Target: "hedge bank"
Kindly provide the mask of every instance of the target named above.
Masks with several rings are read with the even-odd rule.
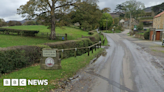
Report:
[[[19,46],[4,48],[0,48],[0,74],[9,73],[13,71],[13,70],[20,69],[24,67],[26,67],[36,63],[39,63],[40,61],[41,56],[41,52],[43,48],[56,48],[60,49],[73,48],[86,47],[91,45],[96,42],[98,42],[100,38],[98,34],[96,32],[92,32],[93,34],[93,35],[87,38],[81,38],[77,40],[63,41],[61,42],[49,43],[33,46]],[[73,56],[74,56],[74,50],[70,51],[64,51],[64,56],[62,57],[67,58]],[[77,55],[85,54],[84,53],[88,50],[82,49],[84,50],[79,50],[77,51]]]

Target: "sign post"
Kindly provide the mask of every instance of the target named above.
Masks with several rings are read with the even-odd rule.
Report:
[[[59,58],[59,54],[57,50],[58,49],[53,49],[45,48],[43,49],[42,50],[42,57],[40,61],[41,61],[40,64],[40,68],[43,69],[50,70],[57,69],[61,69],[61,60]]]

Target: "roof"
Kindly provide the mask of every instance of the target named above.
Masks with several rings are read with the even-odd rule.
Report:
[[[152,7],[148,7],[143,10],[146,12],[152,12]]]
[[[154,17],[155,18],[159,17],[164,14],[164,11]]]
[[[120,22],[121,23],[125,22],[125,20],[123,19],[121,19]]]

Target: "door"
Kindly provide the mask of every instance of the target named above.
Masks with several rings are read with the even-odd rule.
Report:
[[[160,31],[156,31],[156,40],[160,40]]]

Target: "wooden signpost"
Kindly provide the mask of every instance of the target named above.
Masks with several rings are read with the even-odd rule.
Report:
[[[42,57],[40,61],[41,61],[40,64],[40,68],[43,69],[51,69],[49,70],[53,69],[51,70],[56,69],[61,69],[61,61],[59,57],[59,53],[58,53],[57,49],[44,48],[42,51]]]

